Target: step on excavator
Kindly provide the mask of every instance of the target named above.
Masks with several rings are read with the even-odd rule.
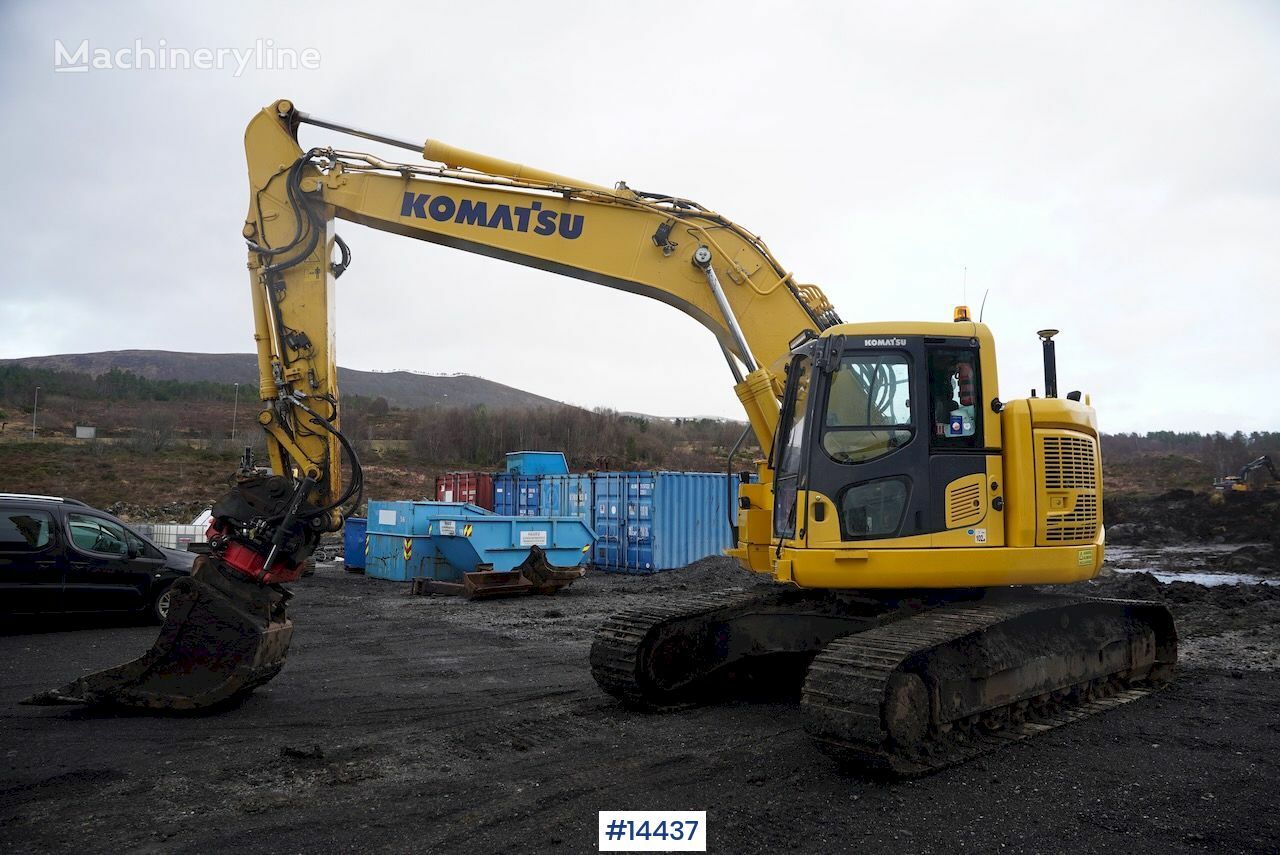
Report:
[[[209,553],[176,589],[168,620],[146,656],[31,698],[32,702],[106,704],[161,710],[208,710],[235,703],[281,670],[290,643],[289,589],[322,534],[338,530],[361,499],[362,475],[356,454],[342,433],[332,325],[335,282],[348,269],[352,254],[334,227],[339,219],[657,299],[691,316],[716,336],[759,448],[758,483],[741,485],[733,558],[762,578],[754,588],[686,596],[611,617],[600,627],[589,656],[599,687],[631,707],[659,712],[705,701],[725,674],[777,662],[800,686],[804,723],[819,747],[841,761],[902,775],[926,772],[1141,696],[1171,678],[1178,648],[1171,613],[1158,603],[1090,598],[1072,587],[1039,590],[1094,578],[1103,561],[1102,480],[1095,410],[1078,392],[1058,396],[1053,331],[1044,329],[1045,395],[1006,400],[1000,396],[993,333],[961,306],[949,322],[844,323],[819,287],[798,282],[757,236],[710,209],[678,196],[594,184],[430,141],[423,144],[322,119],[281,100],[254,116],[245,135],[250,194],[244,224],[270,475],[244,464],[230,492],[213,507]],[[423,160],[408,164],[331,146],[302,148],[297,137],[303,124],[412,151]]]

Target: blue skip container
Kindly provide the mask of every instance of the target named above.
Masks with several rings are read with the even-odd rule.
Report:
[[[343,556],[345,567],[349,569],[362,570],[366,567],[367,531],[367,518],[350,517],[345,520],[343,531]]]
[[[551,564],[558,567],[575,567],[587,560],[595,543],[595,533],[585,521],[577,517],[527,516],[502,516],[494,514],[486,516],[457,515],[440,517],[434,520],[431,541],[441,557],[460,577],[462,573],[474,571],[478,564],[490,564],[495,572],[511,571],[528,557],[532,545],[540,546]]]
[[[492,516],[492,512],[471,504],[460,503],[395,501],[370,501],[367,526],[368,548],[365,570],[367,576],[395,581],[406,581],[416,578],[426,578],[452,582],[461,582],[461,571],[446,561],[430,537],[435,520],[443,516],[454,518]]]
[[[552,566],[575,567],[589,558],[595,542],[595,532],[587,522],[577,517],[499,515],[469,503],[431,502],[370,502],[368,525],[369,550],[365,569],[368,576],[398,581],[422,578],[461,583],[463,574],[475,570],[478,564],[491,564],[495,571],[510,571],[526,559],[533,544],[542,548]]]

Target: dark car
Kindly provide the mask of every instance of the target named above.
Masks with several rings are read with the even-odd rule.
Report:
[[[176,580],[191,573],[195,554],[160,547],[116,518],[73,499],[0,493],[0,615],[102,612],[135,613],[163,622],[169,609],[169,588]]]

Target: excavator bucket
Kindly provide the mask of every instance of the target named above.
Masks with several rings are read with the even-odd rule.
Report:
[[[530,582],[517,571],[496,572],[492,571],[477,571],[463,574],[463,596],[467,599],[483,599],[518,595],[528,593],[531,588]]]
[[[203,710],[231,705],[274,677],[283,666],[292,635],[292,624],[285,614],[286,594],[275,588],[255,584],[219,567],[215,558],[201,556],[196,562],[192,576],[175,582],[167,619],[151,649],[133,661],[76,679],[67,685],[29,697],[22,703],[43,705],[60,704],[104,705],[179,712]]]
[[[554,566],[549,562],[544,551],[539,546],[533,545],[526,560],[514,569],[531,583],[533,593],[552,594],[584,576],[586,572],[586,567],[567,568]]]

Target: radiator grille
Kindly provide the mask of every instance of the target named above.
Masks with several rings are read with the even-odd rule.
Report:
[[[1095,438],[1068,430],[1048,430],[1038,433],[1037,446],[1041,479],[1039,542],[1049,545],[1093,542],[1097,536],[1101,525],[1100,502],[1101,486],[1099,478],[1097,448]]]
[[[1045,540],[1055,542],[1092,541],[1097,534],[1098,526],[1098,501],[1096,495],[1086,494],[1077,496],[1073,509],[1067,513],[1048,516],[1046,520]]]
[[[1084,437],[1048,435],[1043,438],[1043,475],[1045,488],[1053,490],[1095,489],[1097,476],[1095,447],[1092,439]]]

